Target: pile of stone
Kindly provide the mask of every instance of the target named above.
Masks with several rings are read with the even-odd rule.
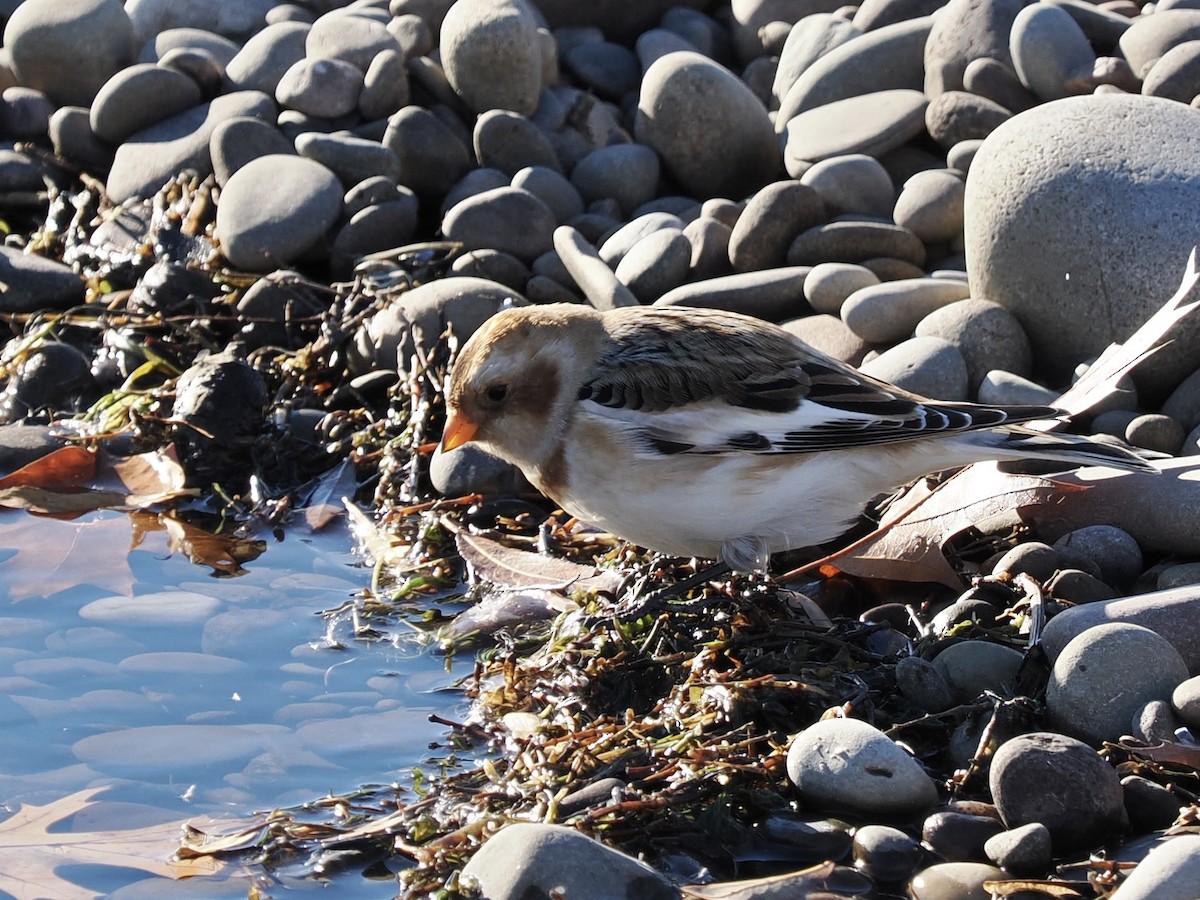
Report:
[[[434,341],[448,323],[463,338],[506,303],[586,302],[602,308],[641,303],[723,307],[778,322],[824,352],[905,387],[937,398],[1040,403],[1054,398],[1078,366],[1127,336],[1173,293],[1200,233],[1200,13],[1189,0],[1140,7],[1128,0],[862,0],[733,0],[729,3],[596,0],[296,0],[8,0],[0,67],[0,196],[15,202],[63,173],[25,145],[40,145],[104,184],[110,201],[138,210],[183,169],[216,181],[218,206],[213,237],[232,269],[272,275],[245,293],[278,289],[280,269],[344,280],[365,256],[436,238],[462,244],[449,276],[412,290],[362,324],[351,363],[358,373],[407,370],[414,339]],[[1173,727],[1196,726],[1195,655],[1173,649],[1200,602],[1200,529],[1190,525],[1178,478],[1161,478],[1102,554],[1055,551],[1061,598],[1094,601],[1053,621],[1109,620],[1122,603],[1160,603],[1128,594],[1134,586],[1173,587],[1174,618],[1092,628],[1057,643],[1048,714],[1061,733],[1015,736],[991,764],[995,806],[961,827],[979,838],[964,855],[975,883],[1000,871],[1045,872],[1051,857],[1170,817],[1133,812],[1138,796],[1161,812],[1180,799],[1121,784],[1092,748],[1131,729],[1131,694],[1106,706],[1127,678],[1139,684],[1137,719],[1147,739],[1174,738]],[[825,721],[796,738],[789,773],[805,803],[836,798],[860,817],[921,817],[937,802],[933,784],[892,740],[857,721]],[[1200,318],[1185,325],[1090,425],[1145,449],[1185,458],[1200,451]],[[0,248],[0,310],[19,313],[69,308],[84,299],[84,284],[72,269],[12,245]],[[1150,855],[1117,897],[1193,896],[1200,839],[1178,837]],[[971,644],[989,668],[984,680],[955,671],[910,672],[932,709],[1004,686],[1016,659]],[[911,876],[922,858],[911,834],[865,827],[855,841],[861,869]],[[460,493],[480,471],[444,465],[439,487]],[[498,837],[471,864],[478,874],[500,870]],[[1090,655],[1113,683],[1074,685]],[[967,887],[936,889],[912,884],[914,897],[966,896]],[[1050,821],[1038,798],[1060,800],[1070,821]],[[1143,573],[1142,551],[1180,564]],[[519,896],[524,888],[489,883],[488,897]],[[254,309],[283,316],[284,301]],[[871,787],[881,771],[891,787]]]

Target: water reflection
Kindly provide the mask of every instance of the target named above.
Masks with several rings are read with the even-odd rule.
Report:
[[[89,828],[128,828],[130,802],[155,807],[164,818],[217,814],[235,815],[303,802],[325,793],[403,777],[445,730],[426,721],[429,712],[452,713],[455,697],[438,691],[451,682],[441,659],[413,647],[345,642],[346,649],[330,650],[324,643],[325,623],[316,613],[336,607],[368,583],[370,571],[355,566],[349,534],[337,526],[318,535],[292,533],[233,578],[216,578],[180,556],[168,556],[165,534],[149,534],[130,552],[129,518],[117,512],[99,512],[68,523],[5,511],[0,517],[0,800],[9,811],[19,803],[46,804],[85,787],[112,784],[89,821]],[[96,889],[122,896],[245,895],[246,886],[154,880],[137,888],[138,875],[124,871],[115,884]],[[394,897],[394,883],[372,884],[349,875],[338,896]],[[94,820],[109,807],[115,810],[111,822]]]

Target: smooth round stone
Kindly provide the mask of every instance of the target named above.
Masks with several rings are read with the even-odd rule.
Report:
[[[1145,77],[1153,63],[1179,44],[1200,38],[1200,9],[1167,9],[1139,17],[1119,39],[1120,54],[1127,60],[1136,76]]]
[[[1034,541],[1030,541],[1018,545],[1007,552],[997,560],[992,570],[993,574],[1014,577],[1020,574],[1027,574],[1040,583],[1045,583],[1063,564],[1060,556],[1056,550],[1045,543]]]
[[[764,106],[745,84],[728,70],[697,53],[679,52],[658,59],[643,76],[634,127],[635,139],[657,151],[665,167],[686,193],[701,197],[744,197],[779,175],[781,154],[774,130]]]
[[[1138,739],[1152,743],[1176,740],[1176,731],[1181,725],[1170,703],[1162,700],[1151,700],[1135,712],[1131,725],[1131,734]]]
[[[728,310],[775,322],[794,317],[807,311],[803,296],[803,283],[811,269],[803,265],[729,275],[698,282],[692,282],[676,288],[655,301],[655,306],[688,306]]]
[[[78,615],[85,620],[101,622],[119,622],[124,627],[151,627],[199,625],[216,613],[220,606],[220,601],[213,597],[189,591],[164,591],[145,594],[134,597],[116,596],[98,599],[82,606]]]
[[[1196,886],[1200,881],[1200,835],[1183,834],[1172,837],[1148,853],[1111,896],[1111,900],[1188,900],[1196,895]]]
[[[879,258],[890,258],[904,261],[918,267],[924,265],[926,250],[919,238],[899,226],[868,220],[846,219],[831,222],[808,230],[798,235],[789,248],[787,261],[791,265],[814,265],[824,262],[843,262],[860,263]]]
[[[728,258],[736,271],[751,271],[781,266],[785,263],[789,246],[798,234],[825,221],[827,217],[825,205],[819,194],[812,188],[794,181],[772,182],[758,191],[747,203],[731,233]]]
[[[389,118],[387,130],[382,143],[396,154],[401,163],[402,183],[421,196],[443,197],[471,168],[472,163],[469,149],[450,128],[431,112],[416,106],[407,106]],[[503,173],[496,172],[499,183],[489,186],[496,187],[507,183]]]
[[[1087,91],[1085,83],[1080,91],[1080,81],[1090,77],[1096,60],[1096,55],[1086,35],[1068,12],[1056,5],[1038,2],[1024,8],[1014,19],[1009,45],[1014,67],[1021,82],[1039,98],[1048,101]]]
[[[210,54],[222,66],[226,66],[238,52],[239,46],[229,39],[205,30],[187,27],[180,27],[164,30],[156,35],[144,45],[137,61],[143,63],[157,63],[170,52],[180,49],[200,49]]]
[[[1162,405],[1161,413],[1170,417],[1183,425],[1185,429],[1194,429],[1200,422],[1200,369],[1191,374],[1179,384]]]
[[[1012,116],[1010,112],[992,101],[982,97],[962,91],[946,91],[929,103],[925,116],[925,125],[929,133],[938,144],[947,149],[966,140],[982,140]]]
[[[955,700],[960,703],[971,702],[987,690],[1001,695],[1009,693],[1024,655],[1012,648],[980,640],[959,642],[948,647],[933,660],[933,664],[948,686]]]
[[[363,72],[351,64],[340,60],[318,59],[302,59],[286,71],[276,87],[275,96],[281,106],[318,118],[337,118],[356,110],[358,99],[363,87]]]
[[[4,283],[5,289],[0,295],[0,310],[6,313],[19,314],[34,313],[41,309],[64,310],[84,302],[85,283],[69,266],[35,254],[26,254],[16,247],[0,246],[0,283]]]
[[[330,170],[311,160],[285,155],[268,155],[248,162],[231,176],[225,186],[217,214],[217,231],[223,252],[233,265],[253,271],[265,271],[286,266],[320,240],[341,213],[343,188]]]
[[[615,272],[617,279],[628,287],[641,303],[651,303],[685,281],[688,275],[691,257],[691,244],[681,231],[662,229],[642,239],[622,259]]]
[[[641,67],[636,54],[621,45],[605,41],[578,45],[562,54],[563,66],[587,88],[608,100],[618,100],[627,93],[637,89],[641,74]]]
[[[348,274],[357,260],[368,254],[402,246],[410,241],[416,233],[418,222],[418,201],[414,194],[407,191],[397,199],[377,203],[355,213],[338,232],[331,245],[332,263]]]
[[[25,0],[10,14],[4,29],[4,45],[12,71],[22,86],[42,91],[57,104],[88,106],[107,80],[132,61],[135,53],[134,31],[120,0],[78,0],[69,4],[56,0]]]
[[[456,258],[450,267],[451,274],[456,276],[482,278],[505,285],[519,292],[531,276],[530,269],[513,255],[493,250],[479,250],[465,252]]]
[[[900,659],[895,668],[895,674],[897,686],[905,698],[927,713],[942,712],[954,705],[954,697],[949,685],[936,665],[918,657],[910,656]]]
[[[1166,590],[1178,587],[1200,584],[1200,562],[1173,565],[1163,569],[1159,572],[1157,583],[1157,590]]]
[[[447,240],[462,242],[465,249],[494,249],[510,253],[523,261],[530,262],[552,247],[556,222],[553,212],[532,193],[518,188],[501,187],[474,195],[458,203],[447,212],[442,222],[442,230]]]
[[[979,403],[1002,405],[1052,405],[1060,393],[1014,373],[996,369],[985,372],[976,392],[976,398]]]
[[[838,315],[847,298],[860,289],[880,284],[880,280],[871,270],[859,265],[848,263],[822,263],[815,266],[805,282],[805,297],[816,312]]]
[[[46,137],[49,132],[51,117],[55,111],[55,106],[46,95],[39,91],[18,86],[11,86],[4,89],[0,101],[0,133],[11,139],[24,140],[34,140]]]
[[[1143,834],[1168,828],[1178,818],[1182,804],[1181,797],[1172,790],[1140,776],[1130,775],[1121,779],[1125,806],[1130,819],[1131,831],[1135,834]]]
[[[993,866],[976,862],[946,862],[929,866],[914,876],[909,884],[908,892],[912,900],[990,900],[994,896],[990,890],[984,887],[986,882],[1005,881],[1005,872]]]
[[[1022,112],[1038,104],[1039,100],[1020,80],[1012,67],[996,60],[984,57],[976,59],[969,63],[963,75],[963,86],[966,92],[986,99],[998,105],[1011,113]]]
[[[313,24],[306,38],[306,56],[312,59],[327,59],[340,60],[348,63],[365,73],[379,53],[389,51],[399,52],[400,48],[395,38],[384,25],[363,16],[334,13],[321,16]]]
[[[600,246],[599,255],[604,262],[615,269],[624,255],[641,239],[652,232],[664,228],[684,228],[684,222],[676,215],[663,212],[645,214],[631,220],[609,235]]]
[[[305,58],[305,44],[310,27],[306,24],[295,22],[282,22],[269,25],[249,39],[225,66],[225,79],[234,90],[257,90],[272,96],[284,74],[295,64]]]
[[[162,673],[197,677],[226,675],[245,670],[248,666],[244,662],[232,658],[205,653],[173,651],[171,652],[151,652],[132,655],[124,658],[118,665],[119,671],[127,673]]]
[[[728,248],[732,233],[731,227],[714,217],[702,216],[684,226],[684,233],[692,245],[691,275],[695,280],[705,280],[729,274],[731,268],[728,257]]]
[[[1143,81],[1141,90],[1143,94],[1190,104],[1200,92],[1200,40],[1191,40],[1174,46],[1152,64]]]
[[[570,181],[585,203],[607,198],[615,199],[623,215],[628,215],[657,195],[660,170],[658,157],[652,149],[641,144],[623,143],[600,148],[592,151],[579,160],[570,173]]]
[[[334,173],[345,188],[350,188],[367,178],[382,177],[394,182],[399,180],[401,175],[400,161],[392,150],[376,142],[341,134],[326,135],[315,133],[301,134],[294,143],[299,156],[318,162]]]
[[[514,496],[529,488],[529,484],[516,466],[488,454],[473,445],[465,445],[447,453],[438,448],[430,459],[429,476],[434,489],[440,494],[447,497],[460,497],[474,492],[483,493],[491,497],[503,497]]]
[[[1187,666],[1174,648],[1162,637],[1146,628],[1121,622],[1112,622],[1093,627],[1072,640],[1056,658],[1047,689],[1046,704],[1051,721],[1064,731],[1096,745],[1106,740],[1117,740],[1129,730],[1134,714],[1148,701],[1169,699],[1173,690],[1189,676]]]
[[[1009,50],[1009,39],[1016,16],[1025,5],[1024,0],[950,0],[937,14],[924,50],[925,77],[924,90],[931,99],[947,91],[958,91],[964,87],[963,78],[967,66],[978,58],[991,58],[1011,67],[1012,62]]]
[[[937,858],[952,862],[980,862],[985,859],[984,846],[986,840],[1005,830],[1002,821],[991,815],[978,815],[955,811],[938,811],[927,817],[922,826],[922,843],[933,851]]]
[[[672,31],[662,28],[653,28],[639,35],[635,44],[635,50],[642,72],[646,70],[659,59],[671,53],[678,52],[699,52],[698,48],[684,37]]]
[[[152,773],[163,775],[174,772],[199,770],[219,764],[228,765],[236,760],[247,760],[263,750],[271,739],[259,728],[253,729],[236,726],[194,725],[189,724],[131,727],[86,737],[72,745],[71,750],[78,759],[101,771],[142,778]]]
[[[148,64],[139,64],[125,69],[113,76],[97,93],[90,112],[90,121],[93,132],[102,139],[116,144],[144,128],[199,104],[202,100],[200,88],[192,79],[175,70]]]
[[[883,282],[861,288],[847,297],[841,307],[841,318],[853,331],[869,343],[888,344],[903,340],[913,334],[915,328],[934,311],[964,300],[969,294],[969,286],[962,282],[924,277]],[[918,335],[932,336],[950,340],[945,334]]]
[[[1170,417],[1157,414],[1146,414],[1135,418],[1129,423],[1124,432],[1124,439],[1133,446],[1174,455],[1180,451],[1186,435],[1183,426]]]
[[[483,897],[510,898],[550,896],[553,891],[578,900],[606,900],[613,897],[637,897],[641,900],[677,900],[680,891],[667,879],[644,864],[614,850],[572,828],[558,825],[517,823],[508,825],[488,839],[463,868],[463,877],[470,876],[479,883]]]
[[[364,75],[363,87],[358,99],[358,113],[366,120],[371,121],[386,118],[407,104],[410,98],[407,64],[403,52],[398,49],[386,49],[377,54],[371,62]]]
[[[209,148],[217,183],[223,187],[233,173],[253,159],[272,154],[295,154],[295,147],[275,126],[260,119],[245,117],[236,117],[222,122],[211,133]]]
[[[1107,4],[1093,4],[1084,0],[1051,0],[1052,4],[1065,10],[1074,20],[1097,51],[1108,56],[1116,56],[1119,39],[1132,24],[1131,17],[1109,8]],[[1159,10],[1168,8],[1160,5]]]
[[[1118,595],[1116,591],[1090,572],[1068,567],[1060,570],[1045,586],[1047,593],[1056,599],[1069,601],[1076,604],[1088,603],[1109,599]]]
[[[270,0],[183,0],[129,0],[126,9],[138,40],[143,43],[164,30],[183,27],[202,29],[233,38],[244,38],[263,27],[267,11],[275,4]]]
[[[948,170],[930,170],[913,175],[904,185],[896,202],[892,216],[896,224],[909,230],[927,244],[952,240],[962,234],[964,219],[965,182],[961,174]]]
[[[1050,833],[1055,855],[1087,849],[1121,831],[1125,817],[1121,787],[1115,770],[1089,746],[1073,738],[1048,732],[1035,732],[1013,738],[1003,744],[994,756],[989,775],[989,783],[994,802],[1007,827],[1011,829],[1033,823],[1042,823]]]
[[[509,111],[496,109],[486,112],[477,119],[473,134],[473,144],[476,156],[481,166],[497,169],[510,176],[528,166],[539,166],[557,171],[561,169],[557,156],[549,140],[539,127],[525,117]]]
[[[865,373],[926,397],[945,400],[964,400],[968,397],[966,364],[958,350],[947,342],[937,338],[912,338],[885,351],[875,358],[863,363],[860,368]]]
[[[530,117],[537,107],[541,83],[541,52],[537,32],[537,20],[527,5],[519,0],[460,0],[451,6],[442,23],[439,42],[442,66],[449,83],[469,109],[481,114],[495,108],[509,110]]]
[[[1042,823],[1035,822],[1000,832],[987,839],[984,845],[984,852],[990,860],[1012,874],[1020,876],[1038,877],[1045,874],[1052,864],[1052,839],[1049,831]]]
[[[1071,531],[1055,541],[1054,547],[1061,557],[1073,562],[1072,557],[1082,557],[1097,566],[1101,577],[1112,584],[1122,585],[1131,584],[1141,573],[1144,567],[1143,554],[1136,540],[1129,533],[1118,527],[1100,524],[1088,526]]]
[[[896,189],[888,172],[878,160],[865,154],[852,154],[829,158],[816,163],[805,171],[799,178],[801,184],[812,188],[822,197],[830,216],[857,215],[886,219],[890,218],[896,199]]]
[[[921,814],[938,801],[936,787],[917,762],[882,732],[862,720],[840,718],[819,721],[798,734],[792,741],[787,758],[788,777],[796,786],[804,801],[819,807],[829,807],[848,814],[902,818]]]
[[[578,230],[570,226],[561,226],[554,230],[553,244],[572,281],[595,308],[602,310],[638,305],[638,300],[628,288],[618,280],[612,268]],[[655,232],[647,232],[647,237]],[[622,259],[627,251],[622,251]]]
[[[843,362],[856,366],[861,363],[868,349],[867,345],[836,316],[820,314],[803,316],[781,323],[784,328],[813,348]]]
[[[120,203],[130,198],[151,196],[164,184],[185,169],[194,169],[203,178],[213,171],[209,143],[213,132],[220,123],[241,116],[269,120],[275,118],[274,104],[270,98],[256,91],[241,91],[218,97],[209,103],[192,108],[135,134],[118,148],[105,186],[112,202]]]
[[[193,80],[199,87],[203,96],[208,99],[220,94],[224,82],[225,68],[222,62],[205,49],[189,47],[170,50],[157,62],[159,66],[177,71]]]
[[[796,80],[820,58],[839,46],[860,35],[864,30],[842,17],[829,13],[813,13],[797,21],[790,29],[781,52],[772,87],[775,109],[779,106]]]
[[[799,178],[811,163],[848,154],[863,154],[878,157],[904,144],[925,131],[925,110],[929,102],[919,90],[886,90],[833,102],[796,115],[787,124],[784,158],[789,174]]]
[[[922,318],[913,331],[916,336],[940,337],[952,343],[959,349],[967,363],[970,389],[973,395],[988,372],[994,369],[1002,369],[1026,375],[1032,367],[1032,354],[1028,339],[1016,318],[1005,308],[989,301],[967,298],[941,307]]]
[[[855,867],[872,878],[885,883],[902,881],[910,877],[923,858],[924,852],[918,841],[899,829],[883,825],[865,825],[855,830],[852,848]]]
[[[563,223],[572,218],[583,214],[585,207],[584,201],[577,190],[566,177],[554,169],[542,166],[532,166],[521,169],[512,177],[511,186],[529,191],[540,199],[550,208],[559,223]]]
[[[797,77],[781,100],[776,120],[776,130],[781,132],[797,115],[834,103],[855,97],[894,90],[909,90],[921,92],[923,80],[923,49],[932,25],[932,18],[923,17],[896,23],[856,37],[839,45],[817,59]]]
[[[1200,196],[1200,120],[1184,105],[1154,98],[1107,95],[1058,100],[1023,113],[998,128],[985,142],[974,160],[966,198],[965,249],[973,292],[1008,307],[1025,325],[1036,355],[1053,376],[1064,376],[1077,361],[1095,356],[1112,341],[1125,339],[1175,292],[1193,242],[1188,234]],[[1200,338],[1200,321],[1182,322],[1173,341],[1140,367],[1134,379],[1153,393],[1163,391],[1194,370],[1194,355],[1187,350]],[[1099,220],[1112,224],[1099,232],[1090,224]]]
[[[1196,731],[1200,731],[1200,676],[1185,680],[1176,686],[1171,695],[1171,703],[1174,710],[1185,725]]]

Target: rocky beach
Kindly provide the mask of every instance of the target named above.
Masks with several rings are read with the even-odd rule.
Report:
[[[999,472],[949,493],[937,527],[782,582],[735,578],[701,589],[701,604],[622,622],[610,614],[628,568],[663,586],[694,572],[688,561],[655,561],[602,535],[566,528],[513,467],[468,448],[436,453],[446,372],[460,344],[507,306],[564,302],[604,309],[647,304],[731,310],[776,323],[822,352],[908,390],[941,400],[1050,405],[1112,345],[1127,341],[1179,288],[1200,235],[1200,1],[1062,0],[750,0],[622,3],[617,0],[6,0],[0,64],[0,309],[8,328],[0,361],[0,469],[8,473],[69,443],[115,457],[173,446],[188,482],[225,513],[283,527],[299,489],[346,459],[356,464],[358,498],[405,552],[389,565],[432,606],[470,590],[477,603],[441,634],[448,646],[487,637],[472,684],[472,716],[452,731],[490,760],[375,831],[349,830],[413,861],[403,895],[516,898],[898,897],[949,900],[998,896],[1197,900],[1200,887],[1200,314],[1182,318],[1163,345],[1069,428],[1145,451],[1161,475],[1086,469],[1055,482]]]

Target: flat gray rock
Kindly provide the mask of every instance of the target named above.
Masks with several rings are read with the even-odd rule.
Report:
[[[466,249],[493,249],[510,253],[523,261],[530,262],[552,247],[556,222],[553,212],[533,194],[520,188],[500,187],[471,196],[452,207],[443,218],[442,231],[448,240],[461,242]]]
[[[84,302],[85,284],[79,275],[66,265],[31,253],[27,254],[16,248],[0,245],[0,284],[5,285],[0,295],[0,310],[9,314],[33,313],[43,309],[64,310]]]
[[[1099,95],[1054,101],[1014,117],[991,133],[975,157],[966,190],[965,246],[972,292],[1009,308],[1027,328],[1036,357],[1053,377],[1065,377],[1078,362],[1095,356],[1111,342],[1124,340],[1176,291],[1194,242],[1195,209],[1200,202],[1200,120],[1188,106],[1155,98],[1120,95]],[[1182,322],[1168,345],[1134,373],[1135,382],[1152,395],[1166,391],[1194,370],[1200,319]]]
[[[901,146],[925,131],[925,111],[929,100],[918,90],[888,90],[853,97],[824,105],[799,114],[789,120],[786,131],[785,162],[792,177],[799,177],[811,163],[848,154],[864,154],[877,157]]]

